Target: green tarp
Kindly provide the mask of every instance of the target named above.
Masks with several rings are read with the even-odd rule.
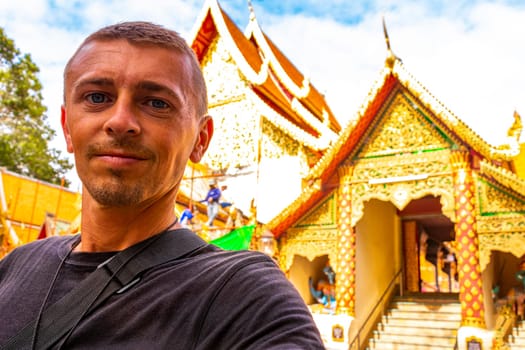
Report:
[[[248,250],[252,236],[254,231],[255,225],[248,225],[236,229],[227,234],[209,242],[223,249],[228,250]]]

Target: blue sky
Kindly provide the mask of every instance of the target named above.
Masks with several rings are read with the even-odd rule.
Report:
[[[309,76],[313,84],[326,95],[336,116],[343,124],[354,116],[383,67],[386,52],[381,20],[385,16],[392,49],[403,61],[407,70],[438,99],[482,137],[493,144],[501,143],[512,122],[512,113],[516,109],[525,119],[525,4],[523,0],[493,1],[477,0],[473,1],[435,0],[431,1],[385,0],[366,1],[334,0],[252,0],[257,19],[262,28],[302,72]],[[44,87],[44,100],[51,125],[58,130],[62,89],[61,75],[64,64],[86,35],[104,25],[125,20],[149,20],[178,31],[189,39],[205,0],[93,0],[89,1],[49,0],[0,0],[0,25],[23,53],[30,53],[41,70],[40,77]],[[247,25],[249,14],[247,0],[218,0],[221,5],[242,29]],[[65,152],[65,145],[59,129],[54,145]]]

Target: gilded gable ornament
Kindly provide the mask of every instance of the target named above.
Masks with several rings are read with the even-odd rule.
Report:
[[[450,148],[450,144],[447,141],[438,131],[433,124],[418,111],[411,101],[401,93],[399,92],[376,125],[373,132],[368,138],[370,141],[362,147],[361,151],[357,158],[365,158],[404,153],[416,152],[426,150],[434,150]]]
[[[479,200],[479,210],[481,215],[490,215],[496,213],[505,214],[520,213],[525,213],[525,198],[524,198],[505,190],[499,186],[481,178],[478,178],[477,184]]]
[[[333,194],[316,207],[309,213],[304,216],[293,228],[306,227],[331,226],[335,228],[337,226],[336,217],[336,212],[335,195]]]

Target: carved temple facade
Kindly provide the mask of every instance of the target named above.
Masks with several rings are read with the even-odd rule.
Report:
[[[492,146],[482,139],[439,101],[409,73],[389,49],[384,68],[368,96],[349,124],[342,129],[322,95],[293,65],[259,27],[253,11],[247,28],[243,33],[221,8],[216,0],[206,1],[194,31],[192,45],[201,63],[207,81],[210,109],[219,137],[214,138],[204,162],[223,174],[233,176],[244,193],[244,208],[255,205],[263,214],[257,217],[263,224],[259,232],[271,232],[278,244],[277,261],[308,304],[314,302],[308,288],[308,280],[328,264],[336,271],[336,304],[331,323],[344,328],[344,338],[337,340],[341,349],[346,348],[384,292],[394,282],[398,293],[420,293],[424,291],[422,237],[433,237],[455,254],[454,281],[429,283],[436,291],[456,293],[461,305],[461,327],[457,336],[478,338],[485,349],[497,348],[502,336],[497,328],[492,295],[493,286],[502,286],[501,296],[511,288],[500,273],[505,262],[525,255],[525,181],[517,175],[523,166],[517,169],[520,150],[521,121],[517,115],[506,145]]]
[[[316,259],[324,257],[336,271],[336,314],[348,316],[359,327],[382,292],[400,274],[399,287],[405,292],[421,292],[421,272],[418,268],[418,240],[424,231],[441,231],[457,259],[457,291],[461,306],[462,327],[484,330],[477,335],[486,344],[497,340],[500,335],[491,333],[495,323],[491,287],[503,284],[497,273],[503,267],[491,261],[492,253],[510,253],[517,259],[525,254],[525,181],[516,175],[514,160],[519,152],[518,138],[521,131],[519,115],[506,145],[495,148],[484,141],[434,97],[406,71],[401,62],[389,56],[380,78],[355,118],[341,133],[338,139],[305,178],[306,185],[300,195],[284,210],[266,225],[279,241],[279,263],[306,297],[305,282],[298,270],[307,275],[315,274]]]

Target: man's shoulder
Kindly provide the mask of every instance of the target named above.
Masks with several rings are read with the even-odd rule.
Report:
[[[272,258],[265,254],[257,251],[245,250],[224,250],[213,245],[209,244],[205,249],[199,253],[197,264],[192,264],[193,268],[209,271],[214,271],[213,275],[225,274],[233,276],[234,275],[250,276],[254,277],[262,275],[271,275],[275,277],[276,274],[281,275],[282,273],[277,264]]]
[[[78,237],[78,235],[63,235],[59,236],[51,236],[43,239],[39,239],[25,244],[15,249],[29,249],[27,250],[35,249],[52,246],[60,246],[66,244],[66,245],[70,242],[74,242]]]
[[[68,246],[69,244],[73,242],[77,239],[77,235],[65,235],[63,236],[53,236],[42,239],[35,240],[17,247],[8,254],[4,259],[15,259],[24,256],[28,258],[32,257],[36,254],[37,255],[42,255],[47,254],[51,251],[56,251],[62,247]]]
[[[225,264],[254,263],[260,263],[258,262],[274,264],[274,261],[267,255],[261,252],[256,251],[252,250],[226,250],[216,246],[210,243],[201,253],[206,255],[206,259],[212,260],[212,261],[216,260],[220,261]]]
[[[48,264],[53,261],[59,261],[61,257],[66,256],[68,248],[72,245],[68,242],[73,242],[74,237],[69,236],[65,237],[51,237],[30,242],[22,245],[13,250],[0,260],[0,274],[2,278],[9,279],[9,278],[18,279],[23,275],[28,278],[39,278],[43,271],[54,264]],[[30,275],[34,277],[28,277]]]

